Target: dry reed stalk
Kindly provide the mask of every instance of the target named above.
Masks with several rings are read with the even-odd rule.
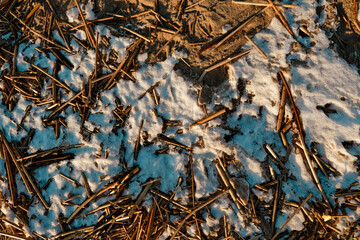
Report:
[[[248,37],[246,33],[244,35],[245,37],[254,47],[263,57],[264,59],[268,59],[267,58],[266,54],[262,51],[252,39]]]
[[[291,220],[301,209],[301,208],[305,206],[305,205],[312,196],[311,192],[309,195],[299,206],[290,216],[286,221],[280,228],[276,234],[271,238],[271,240],[275,240],[277,237],[286,226]]]
[[[79,13],[80,16],[83,22],[85,30],[85,32],[87,36],[89,42],[92,47],[95,48],[96,45],[94,36],[93,35],[89,28],[88,24],[87,26],[87,21],[86,21],[80,6],[77,0],[74,0],[75,3],[78,9]]]
[[[228,191],[229,190],[225,190],[211,197],[206,201],[195,208],[181,221],[173,234],[170,238],[170,240],[173,240],[176,236],[178,232],[179,232],[181,228],[190,217],[192,216],[198,211],[206,206],[210,204],[220,197],[227,193]]]
[[[256,6],[271,6],[271,4],[270,3],[262,2],[255,2],[239,1],[235,1],[233,0],[232,3],[243,5]],[[298,6],[299,5],[291,4],[283,4],[278,2],[274,2],[274,5],[278,7],[291,8],[297,8]]]

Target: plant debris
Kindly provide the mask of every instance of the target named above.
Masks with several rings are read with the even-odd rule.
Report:
[[[360,205],[360,193],[358,181],[331,194],[325,183],[329,178],[341,176],[341,171],[323,157],[323,153],[311,139],[312,134],[303,122],[301,111],[294,96],[305,99],[288,84],[289,69],[281,69],[276,73],[280,87],[278,112],[274,131],[284,149],[265,143],[262,149],[266,156],[260,164],[266,181],[253,185],[247,180],[252,178],[244,169],[247,160],[241,161],[229,151],[219,148],[217,157],[195,168],[194,152],[208,147],[209,139],[199,135],[220,123],[225,126],[240,103],[234,98],[231,103],[220,103],[208,114],[207,105],[200,100],[203,88],[217,74],[221,75],[218,81],[222,82],[229,65],[253,53],[252,48],[241,48],[248,41],[265,60],[273,61],[268,51],[253,40],[255,33],[266,27],[275,15],[300,47],[307,49],[310,45],[299,36],[292,25],[294,21],[285,14],[288,9],[296,9],[298,5],[269,0],[265,1],[208,1],[215,4],[209,6],[207,1],[170,1],[177,6],[168,5],[155,1],[154,7],[148,7],[149,1],[138,3],[140,11],[132,11],[133,0],[117,12],[107,12],[103,18],[89,16],[80,0],[74,0],[78,15],[77,25],[64,19],[53,5],[55,1],[5,0],[0,3],[0,36],[8,35],[8,42],[0,42],[0,66],[4,66],[0,74],[2,104],[16,127],[16,132],[0,129],[0,154],[5,168],[0,180],[8,188],[6,193],[0,192],[0,204],[4,210],[0,210],[0,239],[163,239],[240,239],[351,239],[359,229],[359,222],[347,216],[348,210],[356,212]],[[145,57],[148,64],[162,61],[181,48],[190,48],[187,59],[182,57],[178,64],[180,73],[201,85],[197,101],[203,111],[187,117],[180,109],[174,119],[163,107],[166,97],[174,97],[173,89],[164,79],[156,79],[139,93],[129,87],[125,90],[129,96],[135,95],[136,103],[150,98],[155,107],[148,109],[155,117],[150,121],[137,112],[138,106],[121,101],[127,96],[117,96],[124,81],[139,86],[138,71]],[[121,132],[122,137],[111,143],[120,147],[117,157],[122,165],[122,171],[115,173],[113,169],[108,169],[109,175],[98,176],[82,169],[80,179],[70,166],[80,151],[89,151],[89,146],[98,148],[95,160],[89,158],[85,165],[97,165],[112,158],[111,147],[91,139],[103,132],[116,135]],[[161,172],[174,164],[166,161],[166,155],[177,154],[185,159],[186,176],[172,176],[179,181],[175,188],[168,192],[162,191],[160,186],[168,184],[160,175],[139,182],[142,170],[137,164],[145,149],[151,149],[153,156],[162,160]],[[301,154],[307,174],[317,188],[318,193],[307,191],[307,197],[296,196],[297,201],[286,201],[288,185],[296,180],[291,163],[296,153]],[[37,135],[37,130],[31,127],[32,115],[36,107],[46,107],[41,122],[44,128],[53,127],[56,141],[64,143],[48,149],[33,149],[30,144]],[[230,201],[229,211],[247,226],[254,226],[259,229],[258,234],[241,235],[224,214],[218,225],[205,228],[201,225],[215,219],[210,206],[221,205],[225,199]],[[56,215],[59,232],[49,231],[43,235],[36,232],[28,222],[37,216],[28,214],[40,202],[44,215],[53,214],[52,206],[59,203],[58,208],[65,212]],[[241,8],[249,9],[247,15],[232,23],[228,30],[214,29],[206,20],[215,14]],[[93,60],[93,68],[87,79],[79,74],[82,84],[77,85],[63,78],[64,71],[78,71],[79,65],[73,56],[81,56],[81,61]],[[19,56],[24,50],[21,43],[36,43],[34,50],[55,61],[53,66],[36,61],[35,57],[24,59],[26,70],[19,68]],[[116,50],[115,43],[96,27],[101,25],[118,26],[111,34],[134,39],[126,48],[126,55]],[[196,173],[202,171],[215,178],[207,177],[218,186],[205,194],[198,189],[202,179]],[[52,182],[60,185],[57,176],[65,180],[60,201],[46,192]],[[74,119],[80,119],[80,129],[76,129],[83,139],[81,143],[71,144],[64,140],[66,134],[74,134]],[[336,119],[337,114],[343,114],[334,104],[317,105],[327,117]],[[46,167],[53,167],[52,174],[44,184],[35,177]],[[286,227],[299,214],[304,219],[300,231]],[[103,118],[106,111],[110,112],[111,133],[95,119]],[[357,17],[358,7],[355,0],[351,25],[356,33],[360,31]],[[19,101],[24,101],[28,104],[20,118],[15,114]],[[94,225],[83,225],[78,222],[91,216],[96,220]],[[299,29],[308,39],[315,37],[303,24]],[[229,139],[244,129],[227,127]],[[190,130],[197,134],[198,140],[182,138]],[[136,126],[136,139],[129,138],[126,132]],[[264,111],[262,105],[252,121],[261,118]],[[239,149],[246,159],[255,159],[245,150]],[[347,149],[354,148],[355,142],[344,142]],[[188,197],[178,194],[179,189],[187,189]],[[162,124],[161,131],[150,125],[155,122]],[[134,149],[125,149],[124,141],[130,142]],[[348,227],[345,231],[338,229],[340,221]],[[139,191],[134,195],[131,189],[136,182]],[[107,104],[100,96],[109,92]],[[149,157],[147,168],[156,166]],[[17,133],[24,137],[20,141],[14,140]],[[248,93],[247,103],[251,104],[252,93]],[[101,182],[90,181],[94,176],[99,178]],[[283,213],[292,212],[285,221]],[[64,172],[65,165],[70,167]]]

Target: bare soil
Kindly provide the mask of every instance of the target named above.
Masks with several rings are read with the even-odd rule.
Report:
[[[199,54],[200,49],[223,35],[226,30],[230,31],[243,23],[250,17],[259,11],[261,7],[238,5],[229,0],[220,1],[216,0],[199,1],[181,0],[95,0],[94,11],[98,18],[104,18],[114,14],[125,16],[130,16],[150,10],[154,10],[162,16],[169,23],[160,22],[151,14],[125,21],[123,25],[153,40],[152,42],[146,45],[145,50],[148,54],[147,62],[150,64],[164,60],[176,50],[187,52],[187,58],[175,65],[175,69],[186,79],[194,82],[203,87],[201,100],[206,103],[210,101],[218,86],[228,79],[228,70],[226,66],[220,67],[206,74],[202,81],[198,82],[200,76],[205,68],[243,50],[242,47],[247,41],[244,36],[244,32],[251,38],[257,33],[267,27],[274,16],[273,10],[269,9],[265,11],[219,48],[210,53],[206,52]],[[326,22],[322,27],[328,34],[329,38],[332,42],[332,47],[349,63],[360,67],[360,40],[359,35],[360,31],[355,25],[359,1],[347,0],[332,0],[327,10]],[[50,0],[57,13],[62,19],[66,19],[66,10],[75,6],[74,1]],[[151,27],[160,27],[176,32],[181,28],[174,38],[172,34],[152,29]],[[110,21],[105,23],[120,31],[119,26]],[[323,7],[318,7],[319,18],[323,11]],[[196,2],[201,3],[191,7]],[[81,2],[86,4],[88,0]]]
[[[234,29],[242,24],[250,17],[262,9],[262,7],[240,5],[228,0],[223,1],[213,0],[202,1],[191,8],[190,6],[199,1],[179,0],[126,0],[128,1],[120,0],[97,0],[95,4],[94,12],[97,14],[97,18],[103,18],[108,17],[112,14],[116,14],[124,16],[129,16],[150,10],[154,10],[169,22],[164,21],[160,22],[153,14],[149,14],[123,22],[127,27],[154,40],[146,45],[145,50],[148,54],[147,61],[149,64],[164,60],[176,50],[186,52],[188,57],[178,63],[174,68],[187,80],[197,82],[204,68],[208,67],[232,55],[242,51],[242,47],[247,41],[243,34],[246,33],[250,38],[269,25],[274,15],[272,10],[268,9],[258,16],[219,48],[210,53],[206,52],[202,54],[198,54],[199,50],[205,45],[218,38],[224,35],[225,31]],[[208,73],[198,84],[203,86],[202,97],[202,101],[209,102],[216,88],[228,79],[228,70],[226,66],[222,66]],[[74,1],[51,0],[52,4],[61,18],[66,19],[66,10],[75,6]],[[174,38],[172,34],[161,31],[150,30],[156,26],[176,32],[181,28]],[[112,26],[116,29],[120,29],[110,21],[104,23]],[[161,53],[158,53],[162,47]]]

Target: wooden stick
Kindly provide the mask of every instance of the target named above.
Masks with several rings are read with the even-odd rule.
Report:
[[[124,58],[121,62],[116,70],[110,78],[107,83],[105,87],[106,90],[110,89],[111,84],[112,84],[119,73],[125,64],[127,60],[129,57],[129,55],[125,56]]]
[[[157,93],[155,87],[152,91],[152,93],[155,104],[156,105],[158,106],[159,104],[159,96],[158,98]]]
[[[330,210],[332,210],[332,207],[323,189],[319,180],[313,167],[305,144],[305,140],[302,126],[299,115],[298,110],[292,97],[292,95],[289,87],[288,86],[282,71],[278,71],[278,77],[279,79],[280,77],[283,82],[293,108],[293,114],[297,125],[299,130],[300,137],[299,137],[305,157],[307,163],[310,169],[312,175],[317,186]],[[272,0],[267,0],[270,1]]]
[[[151,180],[145,183],[138,185],[141,187],[143,187],[149,184],[151,184],[155,182],[161,181],[161,179],[163,178],[159,177],[158,178]]]
[[[272,158],[273,159],[276,161],[272,161],[277,165],[280,165],[283,169],[287,169],[283,162],[282,161],[273,150],[270,146],[270,145],[267,144],[266,147],[266,151],[267,149],[270,154],[271,154]]]
[[[141,147],[140,141],[141,137],[141,131],[143,126],[143,122],[144,122],[142,119],[141,121],[138,134],[137,139],[135,144],[134,155],[134,160],[136,161],[138,157],[139,152]]]
[[[229,57],[205,69],[206,72],[209,72],[215,69],[232,61],[236,59],[238,59],[248,54],[252,49],[248,49],[248,50],[239,53]]]
[[[290,146],[286,137],[286,134],[281,132],[279,134],[283,145],[286,149],[287,152],[286,153],[285,162],[287,162],[291,151],[291,146]]]
[[[0,231],[0,236],[8,237],[11,238],[21,240],[26,240],[29,238],[19,236],[17,235],[12,234],[3,232]]]
[[[64,41],[66,46],[69,50],[70,53],[71,51],[70,44],[68,40],[64,35],[63,31],[62,30],[58,19],[56,19],[55,22],[56,25],[60,35]]]
[[[267,6],[253,15],[247,20],[242,24],[233,30],[226,33],[225,36],[222,36],[219,38],[212,44],[208,46],[203,47],[197,54],[200,54],[207,50],[211,48],[213,48],[213,50],[212,51],[216,49],[222,45],[223,43],[227,41],[237,33],[251,22],[258,16],[262,13],[267,9],[270,7],[268,6]],[[208,53],[209,54],[211,51]]]
[[[286,122],[285,126],[281,129],[281,133],[285,133],[289,130],[290,130],[291,127],[292,129],[292,125],[294,121],[295,120],[291,119],[290,120]]]
[[[153,13],[153,10],[148,10],[146,11],[132,15],[128,17],[125,17],[121,15],[112,13],[105,13],[108,15],[113,16],[118,18],[122,18],[119,20],[128,20],[134,18],[135,18],[151,13]],[[98,20],[94,20],[92,21],[96,21]]]
[[[12,0],[10,5],[4,14],[4,16],[7,16],[10,11],[11,9],[12,11],[12,9],[18,1],[19,0],[14,0],[13,2]]]
[[[40,191],[45,190],[46,190],[49,185],[52,181],[54,179],[50,178],[40,189]],[[35,198],[35,195],[32,195],[32,196],[28,202],[26,206],[27,210],[33,202]]]
[[[190,209],[187,207],[175,201],[163,194],[153,189],[151,189],[150,192],[162,198],[176,206],[182,209],[187,212],[190,212]]]
[[[192,151],[192,148],[190,147],[188,147],[182,144],[177,141],[162,134],[159,134],[158,137],[159,140],[164,142],[170,145],[172,145],[178,147],[183,148],[189,151]]]
[[[4,60],[4,63],[8,62],[8,60],[2,56],[0,54],[0,58],[3,62]]]
[[[44,165],[45,164],[51,164],[52,162],[56,162],[64,160],[66,160],[70,159],[74,157],[74,154],[70,154],[72,153],[68,154],[64,154],[52,156],[48,158],[32,159],[24,165],[27,167],[32,168],[30,169],[35,169]]]
[[[271,6],[271,4],[264,2],[251,2],[239,1],[235,1],[233,0],[232,3],[243,5],[258,6]],[[299,5],[289,4],[284,4],[276,2],[274,2],[274,5],[280,7],[293,8],[297,8],[298,6]]]
[[[22,126],[23,126],[27,116],[29,115],[32,108],[32,105],[28,105],[26,108],[25,113],[22,119],[21,120],[19,125]]]
[[[57,14],[56,13],[56,12],[53,7],[49,0],[46,0],[46,2],[54,16],[56,17],[56,20],[59,20],[59,18]]]
[[[68,203],[73,200],[82,196],[81,194],[77,194],[79,195],[74,195],[64,200],[62,200],[62,203]]]
[[[224,183],[225,187],[229,189],[229,191],[230,195],[238,210],[239,212],[241,209],[241,207],[238,201],[238,197],[229,180],[226,175],[225,171],[220,164],[220,160],[221,161],[220,159],[216,165],[216,168],[219,174],[219,175]]]
[[[89,226],[87,227],[83,227],[79,228],[63,233],[61,233],[53,237],[55,239],[64,239],[64,237],[68,236],[75,233],[89,232],[93,230],[96,227],[94,226]]]
[[[278,181],[277,184],[274,199],[273,204],[273,208],[271,222],[271,234],[273,235],[275,230],[275,226],[277,213],[277,209],[278,205],[279,197],[281,186],[281,181]]]
[[[22,170],[22,169],[17,161],[17,157],[15,155],[10,145],[4,135],[2,131],[0,129],[0,137],[2,140],[4,144],[7,149],[7,150],[10,155],[12,160],[16,167],[16,168],[20,174],[21,177],[29,194],[32,194],[33,192],[31,185],[28,180],[27,177]]]
[[[15,75],[17,68],[16,69],[17,63],[18,47],[19,45],[16,44],[14,48],[13,61],[13,63],[11,69],[12,75]]]
[[[170,240],[173,240],[176,236],[178,232],[179,232],[181,228],[187,220],[188,219],[192,216],[198,211],[204,207],[210,204],[220,197],[227,193],[230,190],[226,190],[217,194],[206,201],[195,208],[181,221],[179,225],[176,229],[172,236],[171,235]]]
[[[39,67],[33,64],[30,65],[35,68],[57,83],[58,84],[65,89],[74,93],[76,92],[70,88],[66,83],[63,83],[51,75],[49,74],[45,71]]]
[[[143,94],[139,96],[138,100],[142,99],[146,94],[150,92],[156,87],[160,84],[161,81],[156,82],[154,85],[153,85],[148,88]]]
[[[25,18],[24,21],[25,23],[28,22],[28,21],[35,13],[39,8],[41,5],[42,4],[39,3],[35,4],[35,5],[29,13]]]
[[[332,211],[332,207],[323,189],[319,179],[312,165],[307,149],[303,139],[301,137],[299,138],[302,146],[303,152],[305,156],[307,163],[310,169],[315,182],[323,197],[326,203],[330,210],[331,211]]]
[[[263,57],[264,59],[268,59],[267,58],[266,54],[262,51],[252,39],[248,37],[246,33],[244,35],[245,37],[255,48]]]
[[[87,178],[84,172],[82,171],[81,173],[83,181],[84,181],[84,186],[88,197],[92,197],[90,196],[93,194],[88,182]]]
[[[150,211],[149,216],[150,214],[148,222],[146,237],[145,240],[148,240],[152,237],[150,237],[153,233],[153,229],[154,221],[157,207],[156,209],[156,200],[155,202],[154,200],[153,205]]]
[[[273,236],[271,240],[275,240],[276,238],[286,226],[291,220],[301,209],[307,202],[312,196],[311,192],[309,195],[299,206],[286,221],[280,228],[278,232]]]
[[[203,119],[196,122],[189,126],[191,127],[188,128],[191,128],[197,125],[199,125],[207,122],[221,115],[226,112],[226,109],[223,109],[207,117],[203,118]]]
[[[68,52],[70,51],[65,47],[49,39],[36,31],[32,29],[24,22],[20,19],[13,13],[10,10],[10,14],[16,19],[23,25],[31,32],[44,40]]]
[[[38,152],[28,155],[27,156],[18,158],[17,161],[21,162],[22,161],[33,158],[38,157],[43,157],[48,155],[52,153],[54,153],[58,151],[62,151],[67,150],[73,148],[78,148],[84,146],[84,144],[77,144],[73,145],[63,146],[56,147],[49,149]]]
[[[195,207],[195,186],[194,179],[193,162],[193,158],[190,154],[189,159],[190,170],[191,180],[191,187],[192,203],[193,207]]]
[[[52,119],[50,118],[52,117],[58,112],[64,108],[68,105],[74,100],[80,96],[84,91],[83,89],[82,91],[81,91],[76,94],[70,99],[66,102],[61,105],[61,106],[57,108],[49,115],[48,119]]]
[[[16,184],[15,179],[11,166],[12,162],[10,160],[8,156],[8,152],[4,149],[5,158],[6,164],[6,169],[8,184],[12,201],[12,204],[15,208],[17,205],[17,199]],[[5,146],[1,146],[4,147],[5,149]]]
[[[183,10],[186,11],[192,8],[205,1],[206,0],[199,0],[199,1],[191,5],[188,6]]]
[[[133,175],[137,174],[137,173],[141,170],[137,167],[133,169],[127,174],[125,176],[120,182],[117,181],[110,184],[106,186],[102,189],[95,193],[90,197],[89,197],[79,206],[77,208],[71,215],[67,220],[66,223],[68,224],[72,222],[77,214],[89,203],[98,196],[115,187],[121,186],[121,185]]]
[[[325,170],[323,165],[320,161],[317,155],[316,154],[312,154],[312,156],[315,160],[315,161],[319,167],[321,171],[327,179],[328,177],[329,179],[329,176]]]
[[[88,26],[83,14],[80,6],[77,0],[74,0],[75,3],[79,11],[80,16],[84,24],[84,26],[86,34],[91,46],[92,46],[94,49],[96,44],[95,41],[94,37],[91,33]]]
[[[105,203],[101,205],[96,208],[85,213],[85,216],[87,216],[96,212],[102,210],[111,206],[117,206],[122,202],[130,199],[134,196],[132,195],[128,195],[126,196],[118,197],[116,201],[108,201],[108,203]]]
[[[130,211],[128,215],[131,217],[132,217],[135,211],[139,209],[138,208],[140,204],[145,198],[152,185],[153,184],[150,184],[146,185],[142,192],[139,195],[135,203]]]
[[[120,28],[125,30],[144,40],[147,42],[151,42],[151,40],[140,34],[134,31],[123,26],[119,26]]]
[[[287,22],[287,21],[283,15],[279,10],[274,4],[272,0],[268,0],[269,4],[271,5],[275,12],[278,16],[283,24],[287,30],[293,37],[296,41],[298,41],[294,33],[291,29]]]
[[[93,79],[91,82],[91,84],[93,84],[103,80],[110,77],[110,78],[116,73],[114,72],[103,76],[96,79]]]
[[[13,222],[10,221],[4,218],[0,220],[5,223],[6,223],[6,224],[11,226],[12,227],[13,227],[18,230],[21,231],[23,231],[23,229],[18,225]]]
[[[309,37],[312,38],[314,37],[308,30],[306,27],[302,26],[300,26],[299,29]],[[340,43],[341,45],[341,42]]]
[[[162,32],[172,34],[176,34],[176,32],[172,30],[165,28],[160,27],[150,26],[151,29],[155,29]]]
[[[358,23],[357,17],[358,13],[358,8],[359,4],[357,0],[353,0],[353,12],[352,10],[353,19],[352,23],[354,24],[358,32],[360,32],[360,27]]]
[[[59,62],[71,70],[75,67],[74,66],[60,51],[54,48],[50,47],[48,48],[52,54],[56,57]]]
[[[67,176],[62,173],[59,173],[59,175],[73,184],[76,188],[80,186],[81,186],[77,181]]]
[[[360,190],[356,190],[352,191],[343,193],[335,193],[333,196],[333,198],[346,197],[355,196],[360,195]]]
[[[20,163],[22,170],[28,179],[28,181],[29,181],[37,196],[44,207],[44,208],[48,210],[50,207],[43,197],[36,185],[32,179],[30,175],[27,171],[22,163]]]
[[[137,56],[140,51],[141,47],[143,43],[143,39],[140,39],[137,41],[128,48],[130,49],[128,49],[130,53],[124,58],[123,62],[124,62],[122,67],[117,69],[119,69],[119,73],[121,70],[120,78],[124,78],[124,74],[122,73],[129,71],[130,68],[134,61],[136,56]],[[112,81],[111,83],[110,79],[105,88],[107,90],[112,88],[116,83],[116,81]],[[115,75],[113,76],[115,76],[114,78],[117,76]],[[131,76],[130,79],[132,79]]]
[[[191,184],[191,191],[192,203],[194,209],[195,207],[195,193],[196,189],[195,186],[195,182],[193,166],[193,158],[190,154],[189,159],[190,170]],[[198,235],[201,235],[200,230],[199,222],[196,217],[195,220],[197,232]]]
[[[285,90],[286,88],[287,96],[289,97],[291,104],[293,108],[293,112],[294,118],[299,130],[300,137],[304,139],[303,127],[301,122],[300,117],[298,113],[298,109],[295,104],[295,102],[292,96],[290,89],[284,76],[282,72],[283,71],[279,71],[277,75],[277,76],[280,81],[281,79],[284,84]]]
[[[283,85],[281,93],[281,98],[280,103],[279,110],[277,118],[276,132],[279,133],[280,129],[281,129],[281,125],[282,125],[285,113],[286,95],[286,89]]]
[[[313,152],[308,151],[308,154],[311,155],[319,167],[321,171],[326,178],[330,178],[329,177],[327,173],[324,168],[323,164],[321,163],[319,159],[316,155],[317,154],[311,153]],[[304,151],[303,147],[302,146],[298,141],[297,143],[295,144],[299,147]]]
[[[182,28],[179,28],[175,34],[173,34],[173,36],[164,44],[154,56],[154,58],[157,58],[158,56],[165,48],[172,40],[173,42],[173,40],[182,30]]]

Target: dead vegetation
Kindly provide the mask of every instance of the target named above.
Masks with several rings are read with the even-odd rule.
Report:
[[[100,129],[88,129],[84,126],[95,103],[98,92],[109,90],[122,79],[137,82],[131,73],[137,69],[137,55],[146,50],[149,54],[149,62],[159,61],[170,54],[174,46],[180,48],[186,45],[190,52],[189,59],[183,59],[183,69],[192,68],[188,72],[201,82],[207,74],[246,55],[250,50],[240,51],[242,44],[249,40],[265,59],[265,54],[251,39],[255,32],[266,25],[275,13],[295,40],[299,40],[284,16],[283,10],[297,6],[270,1],[264,2],[247,1],[219,3],[209,7],[203,0],[195,2],[180,0],[169,3],[169,10],[160,10],[159,1],[154,1],[149,9],[136,13],[130,12],[132,2],[128,6],[129,12],[110,13],[105,17],[94,20],[87,20],[77,0],[73,1],[80,12],[82,24],[74,26],[61,18],[50,1],[38,2],[30,0],[4,1],[0,5],[1,20],[0,25],[1,34],[11,33],[8,43],[2,42],[0,50],[0,62],[10,64],[11,71],[4,71],[0,78],[3,83],[2,94],[2,103],[10,112],[15,108],[19,94],[37,106],[45,105],[51,113],[42,121],[45,127],[52,126],[58,138],[60,128],[67,128],[66,119],[58,115],[70,106],[82,119],[80,132],[86,141]],[[268,181],[254,186],[249,186],[245,179],[232,177],[227,170],[236,160],[224,152],[215,160],[219,178],[219,190],[208,198],[195,201],[195,181],[192,166],[191,148],[165,135],[168,126],[187,127],[203,124],[219,116],[226,116],[227,110],[223,109],[209,115],[205,112],[203,119],[194,121],[191,126],[182,126],[182,121],[166,120],[163,133],[157,136],[157,140],[165,143],[166,148],[158,150],[158,154],[164,154],[170,146],[184,149],[189,156],[189,186],[192,201],[185,205],[175,198],[177,188],[170,193],[163,193],[157,189],[162,179],[152,179],[141,185],[143,191],[137,196],[123,195],[130,181],[141,169],[135,167],[120,173],[112,178],[106,186],[100,189],[91,189],[83,172],[83,184],[64,174],[59,174],[75,187],[82,187],[88,196],[67,219],[60,214],[57,218],[62,232],[50,239],[158,239],[167,229],[171,229],[171,239],[206,239],[200,224],[207,221],[202,217],[202,212],[209,211],[207,207],[223,196],[229,197],[237,207],[232,210],[240,213],[247,223],[254,223],[261,228],[262,234],[253,238],[278,239],[333,239],[341,233],[336,227],[340,219],[346,217],[346,209],[354,210],[360,206],[360,191],[355,189],[357,182],[331,196],[327,195],[318,176],[340,175],[338,171],[322,158],[314,148],[308,149],[300,111],[296,105],[284,74],[281,70],[277,76],[282,88],[277,124],[275,128],[288,155],[279,157],[269,144],[265,147],[271,161],[277,166],[281,173],[276,174],[271,164],[268,164]],[[42,194],[52,180],[40,187],[32,175],[35,169],[60,161],[69,161],[74,157],[74,153],[66,153],[69,149],[81,147],[83,145],[61,146],[29,154],[27,148],[35,132],[23,124],[31,109],[30,104],[21,122],[17,124],[19,129],[29,133],[21,142],[9,142],[7,134],[0,131],[0,153],[6,164],[6,176],[4,180],[8,185],[10,196],[1,196],[1,204],[11,209],[21,224],[12,223],[4,214],[0,214],[0,234],[3,239],[47,239],[35,232],[25,234],[24,227],[28,227],[29,220],[27,214],[30,205],[38,199],[46,211],[52,205]],[[96,54],[94,72],[81,91],[75,91],[57,77],[59,67],[55,67],[52,74],[34,64],[34,59],[29,59],[30,67],[26,72],[17,72],[16,61],[19,43],[41,39],[41,46],[36,51],[50,53],[56,57],[56,66],[63,65],[70,69],[74,68],[66,54],[76,54],[68,42],[73,39],[85,49],[94,49]],[[321,194],[321,199],[316,198],[310,193],[307,198],[296,202],[285,201],[282,184],[293,177],[285,165],[293,147],[302,155],[310,175]],[[113,59],[105,59],[102,49],[109,47],[108,39],[94,32],[94,24],[107,24],[130,23],[132,28],[119,25],[119,35],[133,36],[136,40],[127,50],[127,54],[119,64]],[[237,7],[242,4],[247,6],[248,14],[223,35],[220,29],[211,29],[203,22],[214,16],[205,14],[205,20],[199,16],[199,8],[208,8],[215,12]],[[124,127],[133,107],[123,105],[118,98],[113,112],[115,120],[114,131]],[[233,231],[224,216],[222,229],[213,236],[219,239],[251,239]],[[95,225],[73,228],[71,223],[77,218],[90,215],[96,212],[102,212]],[[284,231],[287,224],[298,213],[304,214],[305,222],[302,231]],[[276,228],[277,215],[285,207],[293,212],[281,228]],[[359,231],[358,221],[348,222],[348,231],[342,235],[342,239],[351,239],[354,232]],[[263,202],[253,193],[254,189],[265,192],[273,191],[271,204]],[[156,105],[162,104],[156,91],[157,83],[146,90],[139,99],[150,93]],[[109,195],[115,198],[92,210],[88,209],[92,202]],[[144,140],[141,126],[134,148],[136,160]],[[20,175],[28,194],[17,194],[16,174]],[[85,29],[87,41],[78,40],[73,33],[77,29]],[[43,97],[44,80],[51,81],[51,94]],[[75,195],[61,201],[63,205],[74,205],[73,200],[80,196]],[[293,118],[284,119],[286,103],[291,109]],[[53,39],[51,32],[58,31],[65,44]],[[145,30],[139,30],[135,24],[144,21],[148,24]],[[153,202],[149,209],[142,205],[147,197]],[[293,134],[296,140],[291,144],[287,141],[286,134]],[[195,234],[191,237],[186,229],[196,225]],[[107,68],[113,72],[105,76],[100,74],[102,68]],[[61,99],[64,94],[71,96],[66,102]],[[335,204],[330,204],[329,197],[335,198]],[[338,202],[340,198],[346,199],[343,203]],[[354,29],[358,27],[355,20]]]

